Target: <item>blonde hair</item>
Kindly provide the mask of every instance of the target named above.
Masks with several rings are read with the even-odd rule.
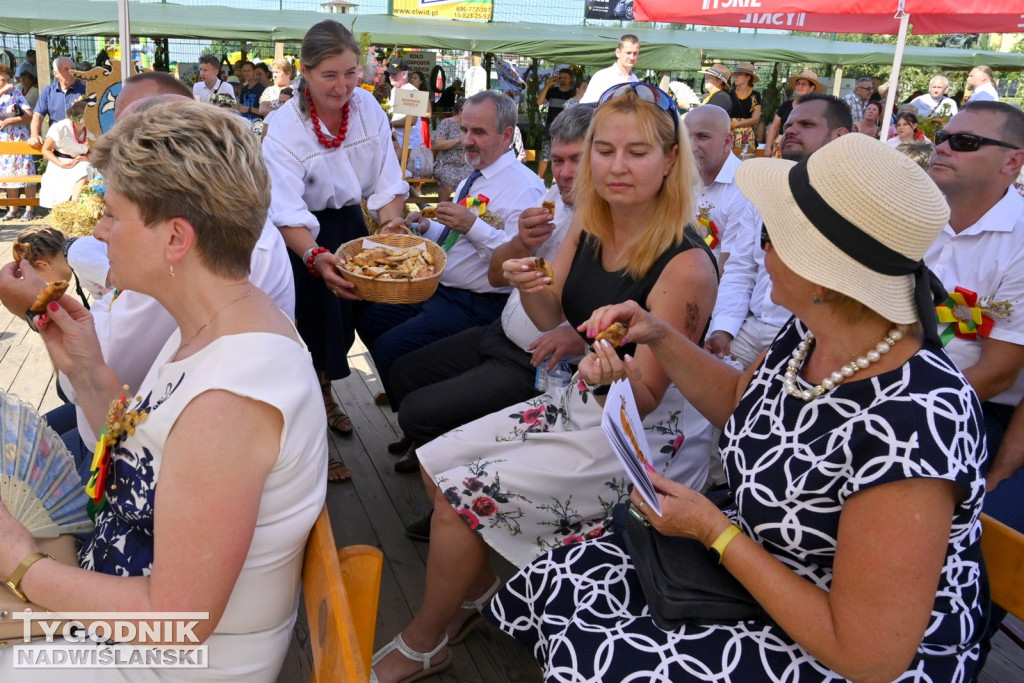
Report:
[[[597,194],[591,167],[592,144],[595,131],[611,116],[618,113],[630,114],[631,122],[647,142],[670,154],[677,147],[676,160],[670,172],[664,179],[656,196],[643,233],[624,253],[625,269],[633,278],[643,277],[664,252],[686,239],[684,229],[697,218],[696,193],[699,175],[689,141],[681,124],[674,124],[674,117],[654,104],[641,99],[631,90],[599,106],[596,110],[584,141],[582,158],[574,184],[575,208],[574,220],[579,221],[584,232],[604,245],[612,240],[612,218],[609,204]]]
[[[277,68],[288,74],[289,79],[294,78],[294,67],[292,62],[288,59],[280,58],[282,59],[275,59],[271,64],[271,68]]]
[[[150,98],[154,101],[122,118],[112,129],[100,137],[91,154],[92,163],[103,175],[106,186],[124,196],[137,206],[145,225],[177,217],[187,220],[195,230],[197,253],[202,263],[213,272],[228,277],[241,277],[248,274],[252,251],[261,233],[269,203],[270,181],[261,153],[259,141],[240,116],[203,103],[165,96]],[[233,192],[229,195],[209,189],[211,179],[233,178]],[[187,131],[180,123],[188,121]]]

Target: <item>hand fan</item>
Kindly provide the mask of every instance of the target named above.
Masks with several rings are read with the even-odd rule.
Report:
[[[91,531],[94,526],[87,513],[87,496],[73,458],[58,435],[52,430],[32,407],[13,395],[0,392],[0,496],[11,515],[25,526],[37,539]]]

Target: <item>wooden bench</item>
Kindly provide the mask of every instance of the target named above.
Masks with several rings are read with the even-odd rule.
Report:
[[[383,556],[379,549],[364,545],[350,545],[338,550],[325,504],[311,532],[305,550],[302,582],[312,655],[311,683],[331,683],[337,681],[365,682],[369,680],[380,590]]]
[[[985,514],[981,514],[982,530],[981,544],[989,579],[992,602],[998,605],[1017,618],[1024,618],[1024,539],[1024,535]],[[1005,621],[999,628],[1020,647],[1024,647],[1024,635]]]
[[[41,149],[33,147],[26,142],[0,141],[0,155],[23,155],[42,156]],[[0,206],[39,206],[38,197],[28,198],[7,198],[6,193],[0,191]],[[18,183],[37,184],[41,182],[42,176],[38,174],[34,175],[12,176],[0,176],[0,183]]]

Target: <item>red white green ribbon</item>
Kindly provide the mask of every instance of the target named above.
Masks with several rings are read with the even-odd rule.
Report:
[[[718,246],[720,242],[719,237],[719,229],[713,221],[706,217],[700,216],[698,218],[698,222],[705,230],[704,240],[709,248],[713,249]]]
[[[468,196],[458,203],[460,205],[470,209],[472,211],[476,212],[478,217],[482,217],[486,212],[489,201],[488,197],[484,195],[477,195],[475,196]],[[460,236],[460,233],[453,230],[444,241],[442,248],[447,252]]]
[[[978,295],[974,292],[961,287],[956,287],[954,291],[949,293],[944,303],[936,308],[938,323],[947,325],[939,335],[944,347],[955,337],[970,340],[977,339],[979,335],[984,338],[988,337],[994,324],[994,320],[983,312],[982,308],[978,305]]]

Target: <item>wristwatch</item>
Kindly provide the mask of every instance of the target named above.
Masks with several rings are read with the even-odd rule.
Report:
[[[8,589],[24,602],[28,602],[27,596],[20,590],[20,583],[27,570],[35,563],[43,559],[55,559],[46,553],[39,552],[30,554],[24,558],[5,583]]]

